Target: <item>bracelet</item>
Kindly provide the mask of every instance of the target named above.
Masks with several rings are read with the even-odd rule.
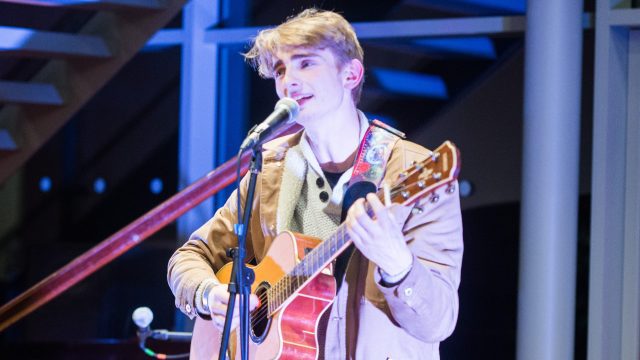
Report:
[[[210,290],[215,286],[219,284],[218,280],[212,279],[207,279],[202,282],[198,287],[196,291],[195,298],[195,302],[196,308],[198,312],[204,315],[209,315],[210,311],[208,301]]]

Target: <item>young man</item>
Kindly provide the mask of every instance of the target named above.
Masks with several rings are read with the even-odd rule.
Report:
[[[277,96],[294,98],[301,107],[296,121],[305,127],[302,132],[275,140],[264,145],[262,172],[259,176],[248,234],[248,255],[260,263],[274,238],[281,231],[290,230],[325,239],[340,225],[343,195],[349,184],[357,151],[369,124],[365,116],[356,107],[363,85],[363,53],[353,29],[343,17],[331,11],[306,10],[277,27],[260,32],[246,56],[263,77],[274,78]],[[366,213],[364,199],[356,200],[346,215],[346,229],[357,250],[350,255],[346,269],[337,275],[340,286],[331,308],[319,326],[321,356],[328,359],[439,359],[439,343],[451,334],[455,326],[458,310],[458,289],[463,248],[461,219],[456,182],[447,194],[440,188],[440,201],[421,200],[414,208],[398,205],[386,206],[372,193],[365,198],[373,210],[373,217]],[[176,299],[176,306],[192,318],[196,316],[213,319],[211,326],[222,328],[228,297],[226,286],[218,282],[213,273],[230,260],[225,254],[226,249],[237,244],[232,225],[237,221],[235,191],[225,205],[174,254],[169,263],[168,280]],[[393,147],[384,175],[384,181],[391,184],[412,161],[425,159],[431,153],[418,145],[399,139]],[[240,192],[243,205],[248,182],[246,177],[242,182]],[[252,296],[251,307],[258,306],[257,298]]]

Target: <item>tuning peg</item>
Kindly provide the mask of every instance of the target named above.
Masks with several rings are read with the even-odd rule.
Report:
[[[445,191],[447,194],[451,194],[455,192],[455,185],[454,185],[450,183],[446,188]]]
[[[440,197],[439,196],[438,194],[434,193],[432,193],[431,198],[430,196],[429,201],[433,204],[434,204],[438,202]]]
[[[411,213],[415,215],[419,215],[420,214],[424,212],[422,211],[424,211],[422,207],[416,206],[413,209],[412,207]]]

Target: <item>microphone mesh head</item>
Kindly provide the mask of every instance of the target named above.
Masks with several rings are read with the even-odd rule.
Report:
[[[294,99],[286,97],[281,99],[276,103],[275,108],[282,107],[286,108],[286,109],[290,114],[289,121],[296,117],[299,111],[299,105]]]
[[[132,317],[133,321],[138,327],[145,328],[149,326],[153,319],[153,313],[150,308],[146,307],[139,307],[133,312]]]

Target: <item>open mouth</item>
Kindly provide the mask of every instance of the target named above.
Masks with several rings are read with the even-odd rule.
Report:
[[[296,97],[295,100],[297,101],[298,105],[302,106],[303,105],[313,97],[312,95],[306,95],[304,96]]]

